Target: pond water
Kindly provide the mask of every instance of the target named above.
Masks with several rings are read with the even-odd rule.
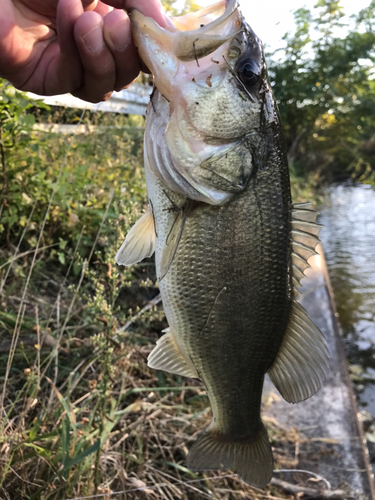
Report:
[[[366,410],[375,416],[375,188],[365,185],[346,184],[329,187],[325,204],[320,209],[321,214],[319,222],[325,226],[320,233],[340,320],[343,331],[345,347],[357,395],[360,410]]]

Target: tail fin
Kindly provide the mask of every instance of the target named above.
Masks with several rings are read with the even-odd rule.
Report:
[[[190,450],[187,459],[188,468],[195,471],[235,468],[241,479],[252,486],[263,487],[269,483],[272,477],[273,465],[273,460],[271,447],[269,442],[267,430],[262,423],[262,427],[256,435],[245,441],[231,441],[224,436],[216,433],[208,428],[199,437]]]

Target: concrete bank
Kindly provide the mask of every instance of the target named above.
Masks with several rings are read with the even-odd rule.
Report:
[[[331,484],[333,489],[339,488],[348,491],[348,497],[360,500],[375,500],[374,480],[368,458],[368,453],[364,438],[345,358],[335,307],[324,258],[322,252],[311,260],[312,268],[307,271],[308,276],[302,290],[304,296],[302,303],[311,318],[321,330],[327,339],[330,352],[330,373],[322,389],[310,399],[296,405],[289,404],[282,399],[277,398],[265,411],[266,416],[273,417],[283,426],[288,429],[293,428],[303,437],[296,451],[297,466],[292,468],[304,469],[315,472],[327,479]],[[267,378],[265,386],[265,398],[278,392]],[[290,474],[276,476],[291,481]]]

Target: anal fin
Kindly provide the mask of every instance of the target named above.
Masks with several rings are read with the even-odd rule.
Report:
[[[292,403],[296,403],[309,398],[318,391],[327,375],[329,368],[328,348],[324,336],[311,320],[309,319],[305,310],[298,302],[294,301],[292,307],[289,323],[280,348],[276,358],[268,371],[270,378],[285,400]]]
[[[124,242],[116,255],[115,260],[117,264],[127,266],[134,264],[143,260],[144,258],[152,256],[155,250],[155,243],[156,237],[154,219],[150,206],[145,213],[135,224],[128,233]]]
[[[157,342],[155,347],[150,354],[148,358],[148,366],[151,368],[160,370],[179,375],[192,378],[199,378],[198,374],[192,365],[193,364],[188,364],[177,344],[171,332],[169,331],[161,337]]]

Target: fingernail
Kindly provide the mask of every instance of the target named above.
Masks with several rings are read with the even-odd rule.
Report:
[[[104,46],[103,32],[101,26],[95,26],[88,32],[83,36],[82,35],[82,40],[88,51],[93,54],[98,54],[103,50]]]

